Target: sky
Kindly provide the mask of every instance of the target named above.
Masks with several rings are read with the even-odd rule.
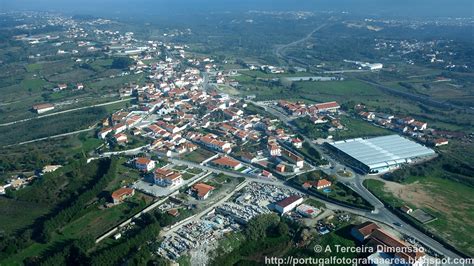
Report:
[[[316,11],[346,11],[359,14],[378,14],[386,16],[391,15],[413,17],[422,17],[452,16],[459,17],[474,16],[474,0],[0,0],[0,11],[7,10],[28,10],[59,11],[72,14],[85,14],[107,16],[118,16],[122,14],[141,16],[150,15],[156,16],[192,14],[210,12],[240,11],[255,10],[290,10],[295,11],[299,10]]]

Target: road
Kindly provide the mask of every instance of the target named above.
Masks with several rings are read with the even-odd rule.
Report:
[[[459,255],[446,248],[441,244],[429,236],[410,225],[406,223],[387,209],[383,203],[371,193],[368,189],[363,186],[363,181],[365,177],[353,172],[354,176],[351,178],[343,178],[336,175],[339,179],[371,204],[376,209],[372,212],[367,212],[362,214],[367,218],[382,222],[390,226],[396,230],[406,235],[413,237],[425,245],[438,253],[451,258],[460,258]],[[252,102],[252,103],[264,108],[268,112],[277,117],[288,126],[297,132],[300,132],[294,125],[290,123],[290,118],[285,114],[276,109],[275,107],[261,104],[257,102]],[[314,144],[311,139],[301,134],[305,141],[328,159],[335,166],[333,171],[329,171],[326,169],[319,169],[329,174],[334,174],[336,170],[345,167],[336,161],[335,161],[320,147]],[[403,226],[394,226],[394,223],[398,223]]]
[[[322,24],[315,29],[311,32],[301,39],[290,43],[285,45],[278,46],[275,50],[275,55],[279,58],[288,61],[291,59],[304,65],[308,64],[302,61],[298,58],[292,57],[286,55],[285,52],[289,47],[295,46],[308,40],[312,37],[314,33],[315,33],[327,25],[328,24]]]
[[[41,141],[52,139],[59,138],[67,136],[81,133],[90,131],[95,129],[96,125],[94,125],[90,127],[85,129],[75,131],[61,134],[45,137],[27,141],[22,142],[14,144],[3,146],[3,148],[7,148],[10,147],[23,145]]]
[[[91,108],[105,106],[123,102],[128,101],[129,101],[133,98],[127,98],[125,99],[117,100],[115,101],[98,104],[87,106],[70,109],[52,113],[47,114],[34,117],[10,122],[6,123],[0,124],[0,127],[8,126],[33,120],[57,115],[76,111]]]

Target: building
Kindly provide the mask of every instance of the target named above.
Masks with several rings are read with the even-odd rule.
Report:
[[[288,197],[280,201],[275,204],[275,210],[282,214],[286,213],[292,210],[297,206],[303,202],[303,198],[299,196],[295,195]]]
[[[283,149],[282,154],[285,157],[292,163],[296,165],[297,168],[303,168],[304,164],[304,159],[295,154],[285,149]]]
[[[303,141],[298,138],[293,138],[291,141],[292,144],[295,148],[300,149],[302,148]]]
[[[326,179],[321,179],[315,182],[315,186],[318,190],[326,188],[331,186],[332,184],[331,182]]]
[[[313,218],[317,216],[317,215],[322,211],[312,206],[306,204],[302,204],[296,208],[296,211],[303,216],[309,218]]]
[[[313,106],[317,108],[318,112],[337,112],[337,111],[340,107],[340,106],[337,102],[333,101],[334,102],[328,102],[324,103],[316,104]]]
[[[155,161],[145,157],[139,157],[135,159],[135,167],[141,171],[146,172],[148,172],[154,169],[155,167]]]
[[[446,145],[450,142],[446,139],[444,138],[440,138],[435,140],[434,141],[434,145],[437,146],[441,146]]]
[[[42,172],[43,173],[48,173],[53,172],[60,168],[61,167],[63,166],[61,165],[47,165],[43,167]]]
[[[204,200],[208,198],[211,193],[215,188],[215,187],[202,183],[198,183],[192,187],[190,191],[192,195],[194,195],[197,199],[202,200]]]
[[[114,204],[118,204],[122,203],[124,199],[128,198],[133,196],[135,192],[134,189],[130,188],[120,188],[112,193],[111,196],[112,199]]]
[[[183,182],[182,175],[178,172],[173,171],[168,169],[160,168],[159,168],[154,171],[154,183],[161,186],[165,187],[172,186],[178,186],[182,184]]]
[[[372,222],[367,222],[354,226],[351,230],[351,235],[360,242],[364,242],[374,231],[380,228],[378,225]]]
[[[273,142],[271,143],[269,143],[268,146],[269,154],[272,156],[281,156],[281,150],[278,144]]]
[[[375,174],[381,173],[399,168],[401,165],[408,164],[420,159],[427,159],[436,155],[434,151],[420,144],[397,135],[385,136],[365,139],[359,138],[333,142],[328,145],[337,153],[347,158],[346,162],[354,168],[363,172]]]
[[[400,207],[400,210],[405,213],[409,214],[413,212],[413,209],[408,206],[404,205],[405,206]]]
[[[225,156],[221,157],[219,157],[219,158],[212,161],[212,164],[217,166],[226,168],[234,170],[238,170],[244,166],[238,161],[229,157]]]
[[[56,108],[54,106],[53,104],[45,103],[43,104],[38,104],[33,106],[32,109],[32,110],[38,114],[41,114],[52,110]]]

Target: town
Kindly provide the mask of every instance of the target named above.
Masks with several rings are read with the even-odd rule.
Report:
[[[312,240],[324,241],[325,237],[344,229],[354,245],[375,247],[373,252],[361,254],[375,265],[382,258],[401,258],[405,265],[425,265],[431,258],[462,257],[441,238],[426,230],[423,226],[443,218],[441,214],[431,212],[416,204],[400,203],[375,193],[377,182],[391,181],[395,171],[422,166],[443,156],[439,151],[457,141],[471,142],[472,136],[455,130],[442,130],[428,124],[431,120],[373,107],[362,102],[341,103],[338,99],[323,98],[312,101],[297,99],[261,99],[252,94],[240,94],[246,85],[239,82],[249,72],[264,76],[264,82],[288,83],[290,88],[306,82],[345,82],[339,72],[326,76],[304,75],[306,68],[291,67],[292,75],[273,78],[291,72],[288,66],[239,62],[243,69],[225,68],[228,63],[216,57],[195,53],[184,43],[140,38],[136,32],[107,29],[116,22],[107,19],[79,20],[64,16],[46,15],[48,26],[67,25],[67,31],[56,34],[18,35],[13,39],[33,48],[43,44],[52,45],[52,50],[28,56],[31,61],[51,56],[69,58],[82,68],[99,68],[89,57],[94,54],[104,55],[119,70],[97,79],[118,79],[128,81],[107,89],[107,95],[98,96],[88,80],[63,80],[45,85],[42,101],[32,104],[25,118],[0,125],[5,127],[98,107],[115,106],[106,114],[101,113],[100,122],[87,124],[87,128],[5,146],[9,147],[89,132],[93,135],[88,141],[97,144],[87,152],[82,149],[76,165],[96,170],[100,174],[89,179],[86,185],[77,187],[78,200],[64,203],[65,208],[73,208],[87,190],[100,191],[100,196],[83,199],[96,215],[91,220],[103,222],[104,213],[115,219],[93,234],[93,247],[112,248],[128,241],[135,243],[141,229],[156,219],[161,231],[134,247],[171,263],[182,263],[186,259],[193,265],[207,265],[225,241],[245,234],[257,219],[273,219],[287,227],[286,234],[303,234],[291,227],[293,223],[311,232],[311,237],[298,236],[295,246],[308,247]],[[77,170],[66,163],[46,164],[39,162],[38,167],[10,177],[0,185],[0,196],[13,197],[57,175],[86,176],[87,170]],[[385,64],[343,60],[346,64],[363,73],[375,73],[385,68]],[[405,49],[421,49],[418,44],[379,40],[376,49],[399,46]],[[78,229],[61,225],[67,228],[48,233],[44,228],[40,236],[56,237]],[[164,36],[193,34],[191,30],[173,31],[168,29]],[[430,57],[431,63],[443,63],[440,52]],[[61,102],[54,101],[54,95],[74,95]],[[298,19],[307,19],[308,13],[294,13]],[[20,29],[36,29],[37,25],[24,24]],[[68,221],[74,221],[74,213],[64,215]],[[60,211],[48,218],[63,217]],[[41,226],[53,226],[46,219]],[[408,251],[392,252],[391,247]],[[91,101],[91,105],[84,106],[79,103]]]

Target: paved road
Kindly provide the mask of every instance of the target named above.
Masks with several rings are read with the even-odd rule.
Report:
[[[96,107],[98,107],[110,105],[131,100],[133,98],[127,98],[125,99],[118,100],[110,102],[109,102],[93,105],[75,108],[57,112],[47,114],[34,117],[15,121],[10,122],[6,123],[0,124],[0,127],[13,125],[19,123],[21,123],[33,120],[57,115],[80,110]]]
[[[396,230],[405,234],[413,237],[433,250],[448,257],[455,258],[460,258],[460,256],[445,247],[434,239],[408,224],[395,215],[385,207],[383,203],[379,200],[369,191],[362,184],[365,177],[355,173],[352,178],[344,178],[338,177],[343,182],[349,185],[349,187],[355,191],[372,205],[376,209],[372,212],[368,212],[361,214],[364,216],[371,219],[382,222],[390,226]],[[268,112],[277,117],[291,128],[294,130],[299,131],[294,125],[290,123],[290,120],[287,115],[282,113],[272,106],[259,104],[258,102],[251,102],[264,108]],[[332,159],[318,146],[313,143],[311,139],[303,135],[304,140],[328,159],[335,166],[333,171],[344,166]],[[402,225],[401,227],[397,226],[394,226],[394,223],[398,223]],[[328,172],[328,169],[320,169],[323,171]],[[329,174],[334,174],[334,172],[330,172]]]
[[[279,58],[286,59],[285,51],[292,46],[295,46],[308,40],[312,37],[313,34],[321,29],[327,25],[325,24],[323,24],[319,26],[318,27],[308,34],[303,38],[299,40],[295,41],[285,45],[279,46],[279,47],[275,49],[275,53]]]

